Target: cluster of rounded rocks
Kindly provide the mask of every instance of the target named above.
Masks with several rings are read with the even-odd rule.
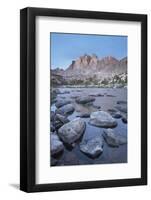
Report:
[[[71,100],[62,99],[58,99],[55,103],[56,108],[55,112],[51,111],[51,135],[50,139],[51,145],[51,157],[63,152],[65,146],[67,145],[73,147],[75,146],[77,141],[81,138],[85,131],[86,127],[86,122],[81,118],[90,118],[88,123],[93,126],[104,128],[103,133],[98,136],[91,139],[80,142],[79,147],[80,151],[92,158],[95,158],[100,155],[103,151],[103,146],[104,140],[110,147],[117,147],[120,145],[127,143],[126,137],[115,132],[112,128],[116,127],[117,123],[116,119],[121,118],[124,123],[127,123],[126,112],[127,114],[127,102],[123,101],[118,101],[116,109],[109,109],[108,112],[103,111],[99,110],[91,113],[83,113],[79,114],[76,118],[70,121],[68,118],[69,115],[73,113],[75,109],[73,105]],[[91,103],[95,101],[95,97],[91,95],[92,96],[83,96],[75,98],[76,103],[81,104],[86,104]],[[122,116],[121,112],[125,112],[125,116]]]

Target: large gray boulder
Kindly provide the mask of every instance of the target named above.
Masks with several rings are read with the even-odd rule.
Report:
[[[99,111],[91,113],[90,117],[89,124],[94,126],[108,128],[112,128],[117,126],[117,122],[116,121],[109,113],[102,111]]]
[[[80,144],[80,150],[87,155],[93,158],[95,158],[100,155],[103,151],[103,140],[102,136],[98,136],[98,137],[93,138],[83,142],[83,143]]]
[[[103,136],[105,140],[108,145],[114,147],[118,147],[119,145],[126,144],[127,142],[127,140],[125,136],[115,133],[112,129],[106,129],[105,131],[104,129]]]
[[[71,101],[69,100],[61,99],[59,100],[55,103],[55,105],[58,109],[59,108],[63,106],[71,103]]]
[[[95,98],[90,96],[81,96],[77,98],[76,97],[76,102],[80,104],[85,104],[95,101]]]
[[[51,154],[52,156],[57,154],[64,150],[64,148],[63,144],[60,140],[58,136],[55,134],[51,134]]]
[[[65,105],[56,110],[56,113],[60,113],[65,115],[73,113],[75,109],[74,108],[72,104],[69,104]]]
[[[86,127],[86,123],[81,119],[79,118],[77,118],[73,120],[68,123],[64,124],[58,131],[58,134],[60,138],[61,138],[63,142],[69,145],[73,145],[71,144],[73,143],[81,137],[84,132]]]

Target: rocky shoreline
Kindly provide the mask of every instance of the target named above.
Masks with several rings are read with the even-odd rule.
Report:
[[[51,166],[84,164],[107,163],[114,163],[119,158],[111,158],[104,161],[98,160],[109,151],[117,152],[115,155],[120,153],[120,147],[125,145],[123,159],[120,161],[123,162],[123,160],[127,161],[127,151],[125,150],[127,147],[127,130],[123,136],[122,127],[126,129],[127,125],[127,101],[122,99],[116,101],[116,96],[110,92],[95,92],[86,94],[83,92],[85,89],[67,89],[56,88],[51,90],[51,117],[50,138]],[[103,109],[102,106],[96,104],[98,100],[98,102],[103,105],[105,104],[99,102],[105,102],[106,99],[114,99],[115,103],[114,108]],[[91,133],[91,137],[87,137],[88,131],[90,129],[94,130]],[[53,106],[56,109],[52,109]],[[120,127],[120,133],[118,128]],[[96,129],[97,135],[95,132]]]

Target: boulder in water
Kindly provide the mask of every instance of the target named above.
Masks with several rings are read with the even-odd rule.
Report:
[[[108,128],[112,128],[117,126],[117,122],[116,121],[109,113],[102,111],[99,111],[91,113],[90,118],[89,124],[94,126]]]
[[[85,104],[95,101],[95,98],[90,96],[83,96],[76,98],[76,102],[80,104]]]
[[[83,143],[80,144],[80,150],[87,155],[93,158],[95,158],[99,156],[103,151],[103,140],[102,136],[98,136],[98,137],[93,138],[83,142]]]
[[[106,129],[105,131],[104,129],[103,136],[107,144],[112,147],[120,147],[118,146],[126,143],[127,143],[127,140],[125,136],[115,133],[112,129]]]
[[[58,130],[58,134],[62,141],[67,144],[70,145],[76,141],[81,137],[84,132],[86,127],[86,123],[81,119],[79,118],[77,118],[65,124]]]

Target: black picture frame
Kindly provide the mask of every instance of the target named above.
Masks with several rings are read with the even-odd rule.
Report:
[[[106,12],[100,12],[77,10],[52,9],[44,8],[35,8],[29,7],[21,10],[20,13],[20,190],[27,192],[37,192],[50,191],[65,190],[98,188],[113,187],[129,186],[138,185],[147,185],[147,15],[139,14],[116,13]],[[137,22],[141,22],[141,156],[141,178],[124,179],[116,180],[103,180],[95,181],[79,182],[44,184],[36,184],[35,179],[35,173],[36,169],[35,156],[36,151],[35,148],[35,138],[36,134],[35,123],[35,113],[36,109],[35,106],[36,98],[35,91],[36,83],[35,46],[35,20],[37,16],[44,16],[65,17],[72,18],[95,19],[124,21]]]

